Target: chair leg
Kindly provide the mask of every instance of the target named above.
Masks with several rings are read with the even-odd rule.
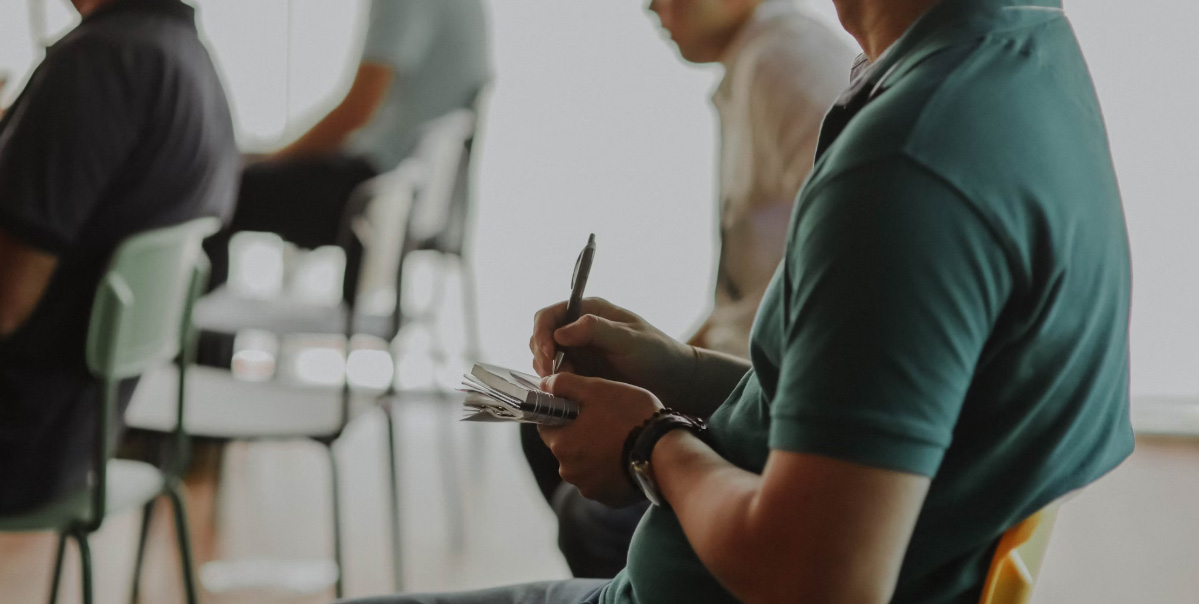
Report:
[[[140,578],[143,565],[145,552],[154,509],[158,499],[154,499],[144,505],[142,513],[142,519],[136,555],[130,601],[133,604],[138,604],[140,587]]]
[[[66,532],[60,532],[58,542],[49,599],[49,604],[56,604],[62,568],[63,568],[64,557],[68,535]]]
[[[402,522],[399,490],[401,485],[399,474],[398,453],[396,439],[396,424],[394,416],[394,400],[389,398],[384,409],[386,420],[389,468],[390,499],[391,541],[393,569],[393,581],[394,589],[397,593],[403,591],[402,553]]]
[[[463,491],[457,470],[458,466],[458,459],[453,430],[456,423],[454,419],[455,410],[447,393],[439,387],[437,391],[437,404],[440,453],[439,458],[446,504],[450,550],[455,557],[461,557],[465,550],[465,531],[466,513],[464,507]]]
[[[334,561],[337,567],[337,574],[334,587],[336,598],[340,599],[344,596],[343,582],[344,568],[342,550],[342,541],[340,511],[340,494],[337,461],[332,443],[326,443],[326,449],[330,464],[332,504],[332,514]]]
[[[198,600],[189,530],[185,505],[181,489],[181,483],[176,479],[169,479],[167,489],[167,493],[172,505],[181,565],[181,573],[186,600],[188,604],[197,604]]]
[[[473,363],[479,359],[481,352],[475,284],[473,272],[468,261],[459,257],[460,285],[462,296],[462,307],[464,318],[467,360]]]
[[[92,560],[88,539],[88,535],[83,529],[77,529],[73,531],[72,536],[77,543],[79,551],[81,564],[81,586],[82,600],[83,604],[93,604],[94,600],[94,592]]]

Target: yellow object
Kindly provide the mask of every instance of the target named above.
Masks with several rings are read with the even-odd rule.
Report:
[[[1044,508],[1005,532],[1000,541],[988,572],[981,599],[979,604],[1026,604],[1030,601],[1060,505],[1056,502]]]

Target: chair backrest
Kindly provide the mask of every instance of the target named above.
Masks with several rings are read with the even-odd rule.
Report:
[[[455,211],[457,203],[466,199],[459,195],[466,187],[467,173],[477,121],[477,113],[472,110],[462,109],[443,116],[430,125],[430,136],[422,143],[428,146],[423,150],[429,166],[428,178],[418,193],[409,223],[406,239],[412,247],[439,247],[440,239],[445,237],[458,225],[454,218],[465,218]]]
[[[202,218],[181,224],[140,233],[129,238],[117,248],[101,281],[93,305],[87,341],[87,361],[91,374],[104,382],[133,377],[172,359],[180,352],[184,314],[188,306],[196,268],[202,256],[201,241],[219,229],[219,219]]]
[[[411,250],[428,248],[428,243],[463,230],[457,223],[465,220],[465,203],[459,193],[465,190],[465,165],[468,160],[470,143],[475,131],[476,113],[469,109],[460,109],[430,121],[412,155],[393,170],[367,181],[355,191],[346,220],[347,232],[363,247],[357,268],[353,259],[347,257],[347,279],[345,283],[347,299],[353,301],[366,293],[366,311],[375,312],[394,303],[391,299],[398,290],[398,277],[402,270],[402,259]],[[381,292],[390,301],[383,304],[370,302]]]
[[[100,407],[93,456],[93,480],[90,484],[92,502],[88,530],[96,530],[104,518],[107,460],[112,450],[112,427],[116,420],[118,386],[121,380],[137,376],[174,360],[183,352],[190,337],[190,311],[207,277],[207,262],[201,247],[201,240],[219,230],[220,222],[217,218],[201,218],[178,225],[143,232],[129,237],[116,249],[100,282],[94,301],[89,326],[86,355],[89,370],[102,385],[103,403]],[[179,418],[183,418],[182,371],[179,392]]]
[[[979,604],[1026,604],[1030,601],[1034,586],[1038,577],[1053,527],[1055,523],[1060,503],[1055,502],[1037,512],[1004,533],[994,554]]]

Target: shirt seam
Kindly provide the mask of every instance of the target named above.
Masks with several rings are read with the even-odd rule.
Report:
[[[69,241],[46,227],[39,225],[34,221],[20,215],[8,208],[0,206],[0,228],[7,234],[27,245],[49,254],[58,256],[65,252],[69,245]]]
[[[1002,251],[1009,270],[1014,266],[1019,266],[1016,246],[1005,238],[989,217],[968,194],[933,168],[905,151],[899,151],[879,157],[870,159],[825,177],[809,192],[805,192],[803,205],[807,205],[814,198],[823,193],[825,189],[843,180],[872,168],[899,163],[907,163],[935,181],[949,191],[956,200],[967,208],[983,225],[990,238]]]
[[[781,414],[771,414],[772,421],[806,424],[819,424],[823,426],[831,426],[836,429],[843,431],[843,426],[851,424],[855,429],[861,429],[888,437],[907,441],[918,445],[946,450],[950,443],[944,443],[928,437],[918,436],[905,432],[890,430],[874,421],[857,418],[847,419],[847,416],[841,415],[836,416],[810,412],[792,412]]]

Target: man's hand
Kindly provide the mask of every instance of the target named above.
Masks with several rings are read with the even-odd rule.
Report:
[[[576,486],[584,497],[615,507],[631,504],[639,494],[628,480],[622,462],[623,447],[630,432],[663,407],[658,399],[649,391],[631,385],[567,373],[560,373],[542,380],[542,388],[550,393],[576,401],[580,407],[578,417],[566,427],[538,427],[542,438],[559,462],[562,479]]]
[[[692,377],[697,357],[693,350],[657,329],[635,314],[599,298],[583,299],[582,315],[578,321],[559,328],[567,310],[565,301],[543,309],[535,315],[530,347],[534,355],[534,369],[541,377],[551,374],[556,344],[569,348],[563,368],[573,373],[623,382],[647,389],[673,406],[686,390],[686,384]]]

